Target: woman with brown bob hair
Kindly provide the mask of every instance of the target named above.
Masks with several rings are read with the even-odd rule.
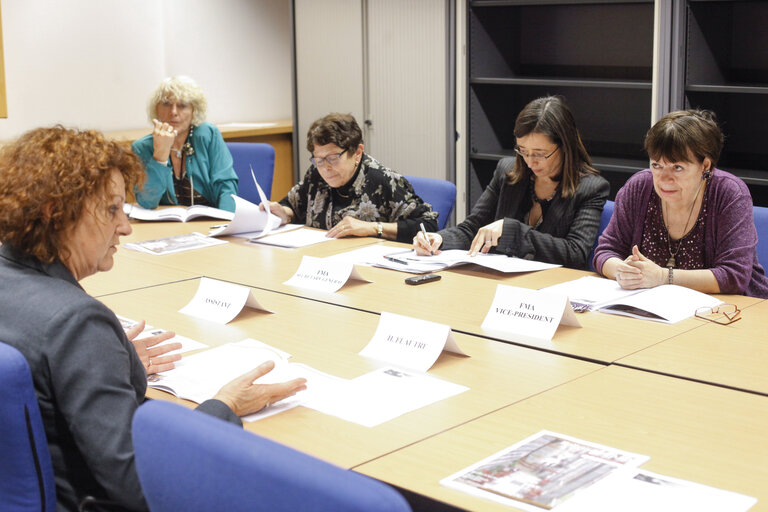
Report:
[[[602,210],[609,193],[609,184],[594,168],[578,133],[573,115],[562,97],[550,96],[532,100],[518,115],[514,128],[517,157],[507,157],[499,161],[491,181],[465,220],[457,226],[429,235],[428,241],[419,233],[414,239],[414,248],[421,254],[437,253],[439,249],[468,249],[471,254],[494,252],[516,257],[558,264],[573,268],[587,268],[587,259],[596,239]]]
[[[89,496],[135,511],[147,508],[136,473],[130,429],[133,414],[145,398],[148,373],[169,369],[178,357],[163,355],[181,345],[155,347],[161,337],[131,342],[144,325],[126,335],[114,313],[83,290],[78,281],[99,271],[110,270],[120,237],[131,233],[131,227],[123,210],[126,192],[142,182],[144,172],[138,159],[130,150],[94,131],[76,131],[59,126],[32,130],[0,152],[0,324],[0,341],[14,347],[24,355],[30,368],[53,464],[58,510],[77,510],[80,503]],[[214,399],[204,402],[198,409],[238,424],[239,417],[295,393],[303,387],[303,379],[281,384],[254,386],[253,381],[273,368],[267,363],[224,386]]]
[[[702,110],[684,110],[668,113],[647,132],[644,146],[650,158],[650,168],[634,174],[617,194],[613,216],[600,238],[594,257],[594,269],[627,289],[649,288],[665,284],[676,284],[707,293],[744,294],[768,299],[768,279],[757,258],[757,235],[754,223],[752,198],[745,183],[733,175],[716,168],[724,138],[713,112]]]

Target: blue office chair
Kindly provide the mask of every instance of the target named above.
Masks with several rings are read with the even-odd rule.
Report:
[[[764,269],[768,272],[768,207],[753,206],[753,211],[754,221],[757,232],[758,239],[757,246],[757,254],[758,260]]]
[[[232,512],[261,510],[278,511],[409,511],[410,507],[400,494],[385,484],[360,474],[342,469],[300,452],[246,431],[232,424],[169,402],[154,400],[141,405],[134,416],[132,433],[139,478],[150,509],[154,512],[226,510]]]
[[[607,226],[612,216],[614,208],[614,201],[607,200],[605,204],[601,217],[597,238],[590,253],[588,257],[588,265],[590,270],[595,271],[592,263],[596,247],[597,247],[599,238]]]
[[[448,222],[456,202],[456,195],[457,189],[455,184],[445,180],[433,178],[410,176],[404,176],[412,185],[416,194],[420,196],[425,202],[431,204],[433,211],[439,212],[438,221],[438,229],[444,229]]]
[[[25,358],[18,350],[0,341],[0,509],[6,512],[47,511],[54,512],[56,508],[55,486],[51,458],[29,367]]]
[[[275,153],[274,149],[271,145],[264,143],[236,142],[225,142],[232,156],[234,169],[238,177],[238,196],[257,205],[261,202],[250,171],[252,167],[259,184],[268,199],[270,199],[274,173]]]

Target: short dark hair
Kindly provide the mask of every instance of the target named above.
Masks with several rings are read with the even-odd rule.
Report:
[[[653,125],[646,135],[644,145],[645,150],[650,158],[657,161],[663,159],[672,162],[690,161],[691,154],[698,161],[702,161],[706,158],[710,159],[712,167],[716,167],[724,142],[724,136],[718,125],[714,112],[707,110],[692,109],[670,112]]]
[[[356,151],[358,147],[363,141],[362,131],[352,114],[331,113],[313,122],[307,133],[307,150],[311,153],[313,153],[315,145],[321,146],[333,143],[342,149],[352,152]]]
[[[560,176],[562,197],[568,197],[575,194],[581,175],[600,173],[591,164],[591,160],[585,148],[578,132],[573,114],[562,96],[549,96],[536,99],[527,104],[519,114],[516,120],[513,133],[516,139],[535,133],[548,136],[559,148],[562,154],[563,168]],[[523,158],[517,157],[513,168],[508,174],[509,183],[516,183],[525,177],[530,176],[532,172]]]

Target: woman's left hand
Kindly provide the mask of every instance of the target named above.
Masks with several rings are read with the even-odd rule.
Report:
[[[144,330],[145,324],[143,320],[126,331],[126,336],[133,345],[138,356],[145,368],[147,375],[162,372],[174,368],[175,362],[181,359],[181,354],[163,355],[182,348],[181,342],[171,343],[160,346],[155,346],[175,336],[175,332],[164,332],[160,334],[146,337],[138,340],[134,339]]]
[[[622,288],[629,289],[635,289],[650,288],[664,284],[665,270],[641,254],[636,244],[632,250],[632,254],[625,259],[617,268],[616,279],[618,283]]]
[[[363,221],[350,216],[347,216],[329,230],[326,236],[330,238],[341,238],[351,236],[375,236],[377,233],[376,223]]]
[[[469,251],[470,256],[474,256],[479,252],[485,254],[489,252],[491,248],[498,245],[498,241],[503,232],[503,227],[504,219],[500,219],[479,229],[471,244]]]

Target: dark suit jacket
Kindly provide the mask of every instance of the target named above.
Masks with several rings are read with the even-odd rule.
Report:
[[[468,249],[479,229],[499,219],[504,219],[503,232],[495,252],[521,258],[559,264],[571,268],[588,269],[588,257],[596,240],[603,207],[609,195],[610,184],[600,175],[588,175],[581,178],[574,196],[567,198],[561,196],[559,190],[551,201],[540,225],[534,229],[523,221],[532,204],[529,194],[528,180],[524,179],[513,185],[507,183],[506,171],[513,169],[515,158],[509,157],[499,161],[492,180],[479,199],[466,219],[457,226],[440,231],[443,241],[442,249]]]
[[[143,402],[147,385],[146,373],[132,345],[127,339],[114,313],[83,290],[68,269],[58,261],[50,265],[20,255],[5,243],[0,250],[0,340],[18,349],[25,357],[30,367],[53,464],[58,510],[77,510],[77,504],[87,495],[114,501],[131,510],[147,509],[136,471],[131,436],[131,421],[136,408]],[[206,412],[235,423],[241,422],[225,404],[217,400],[210,400],[198,407]]]

